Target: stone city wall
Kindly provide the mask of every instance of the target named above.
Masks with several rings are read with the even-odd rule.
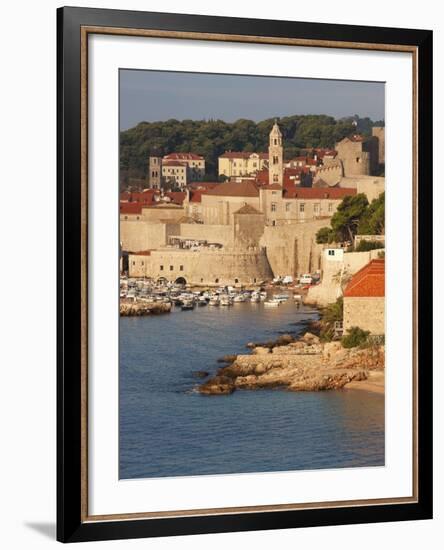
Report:
[[[266,256],[263,250],[259,250],[248,252],[222,251],[206,250],[196,251],[182,250],[171,248],[166,248],[153,251],[148,255],[129,255],[129,277],[148,277],[158,280],[163,278],[170,282],[180,281],[193,285],[215,286],[228,285],[253,285],[272,278],[273,274]]]
[[[268,259],[275,276],[282,276],[289,275],[296,277],[305,273],[310,273],[315,271],[321,267],[321,261],[322,245],[316,244],[316,234],[318,230],[326,225],[326,220],[316,220],[292,225],[272,226],[266,226],[262,237],[260,241],[260,245],[265,247]]]

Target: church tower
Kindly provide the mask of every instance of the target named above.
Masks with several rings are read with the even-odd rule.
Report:
[[[276,120],[269,135],[269,184],[276,184],[283,185],[283,155],[282,134]]]

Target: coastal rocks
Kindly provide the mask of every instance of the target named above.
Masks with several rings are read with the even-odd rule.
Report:
[[[368,379],[368,373],[364,370],[350,370],[340,371],[336,370],[334,371],[317,373],[317,376],[309,376],[293,382],[288,388],[291,391],[324,391],[328,390],[341,389],[347,384],[353,381],[360,381]]]
[[[253,349],[252,353],[256,355],[267,354],[271,353],[270,352],[270,348],[266,347],[258,346]]]
[[[357,348],[347,349],[343,348],[340,342],[320,343],[318,337],[309,333],[298,341],[270,348],[263,346],[256,346],[249,355],[237,355],[231,365],[218,369],[218,374],[197,388],[200,393],[208,395],[221,395],[231,393],[237,389],[285,388],[290,391],[324,391],[344,388],[348,384],[366,380],[375,371],[383,374],[385,353],[384,346],[378,346],[362,349]]]
[[[216,361],[219,363],[229,363],[229,364],[233,363],[236,359],[237,356],[235,355],[225,355],[223,356]]]
[[[171,304],[167,303],[162,303],[156,302],[152,303],[140,302],[125,302],[121,301],[120,306],[120,316],[143,316],[151,314],[158,314],[169,313],[171,310]]]
[[[320,341],[319,337],[309,332],[307,332],[302,336],[301,341],[311,344],[318,344],[321,342]]]
[[[216,376],[211,379],[205,383],[201,385],[198,389],[199,393],[206,395],[226,395],[232,393],[235,389],[234,383],[234,379],[224,376]]]

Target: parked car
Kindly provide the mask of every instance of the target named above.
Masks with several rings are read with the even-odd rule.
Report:
[[[311,275],[309,274],[304,274],[300,277],[299,282],[301,284],[308,284],[308,285],[312,284],[313,279]]]

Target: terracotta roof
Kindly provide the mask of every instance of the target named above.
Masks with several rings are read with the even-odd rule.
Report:
[[[233,213],[235,214],[262,214],[259,211],[250,205],[248,204],[246,204],[243,206],[238,210]]]
[[[198,190],[211,189],[219,185],[219,182],[212,182],[196,181],[188,184],[187,187],[190,189]]]
[[[174,160],[167,160],[169,161],[164,161],[162,164],[162,166],[180,167],[184,167],[188,166],[186,162],[182,161]]]
[[[348,284],[344,292],[344,297],[385,297],[385,260],[381,259],[372,260],[354,275]]]
[[[194,190],[190,192],[190,202],[195,203],[201,202],[201,199],[202,195],[207,193],[207,190]]]
[[[267,190],[282,190],[283,188],[281,185],[277,184],[270,184],[268,185],[264,185],[260,188],[262,189]]]
[[[121,202],[120,205],[120,213],[123,214],[141,214],[142,210],[142,204],[137,202]]]
[[[204,160],[203,156],[192,153],[171,153],[169,154],[164,156],[163,159],[164,160]]]
[[[221,183],[213,189],[207,191],[205,195],[218,196],[229,196],[252,197],[259,197],[259,192],[256,184],[249,180],[244,180],[240,182],[234,182],[228,181]]]
[[[131,253],[133,255],[146,256],[150,256],[151,254],[151,250],[142,250],[144,251],[139,251]]]
[[[325,199],[340,200],[347,196],[356,196],[357,190],[353,188],[330,188],[298,187],[285,189],[285,198],[310,199]]]
[[[184,192],[168,192],[164,195],[171,199],[171,202],[175,204],[182,205],[186,197],[186,193]]]
[[[267,160],[269,157],[268,152],[264,152],[256,153],[258,152],[239,151],[241,152],[226,151],[226,152],[219,156],[219,158],[231,158],[235,159],[239,158],[246,159],[250,158],[253,155],[257,155],[260,159]]]

